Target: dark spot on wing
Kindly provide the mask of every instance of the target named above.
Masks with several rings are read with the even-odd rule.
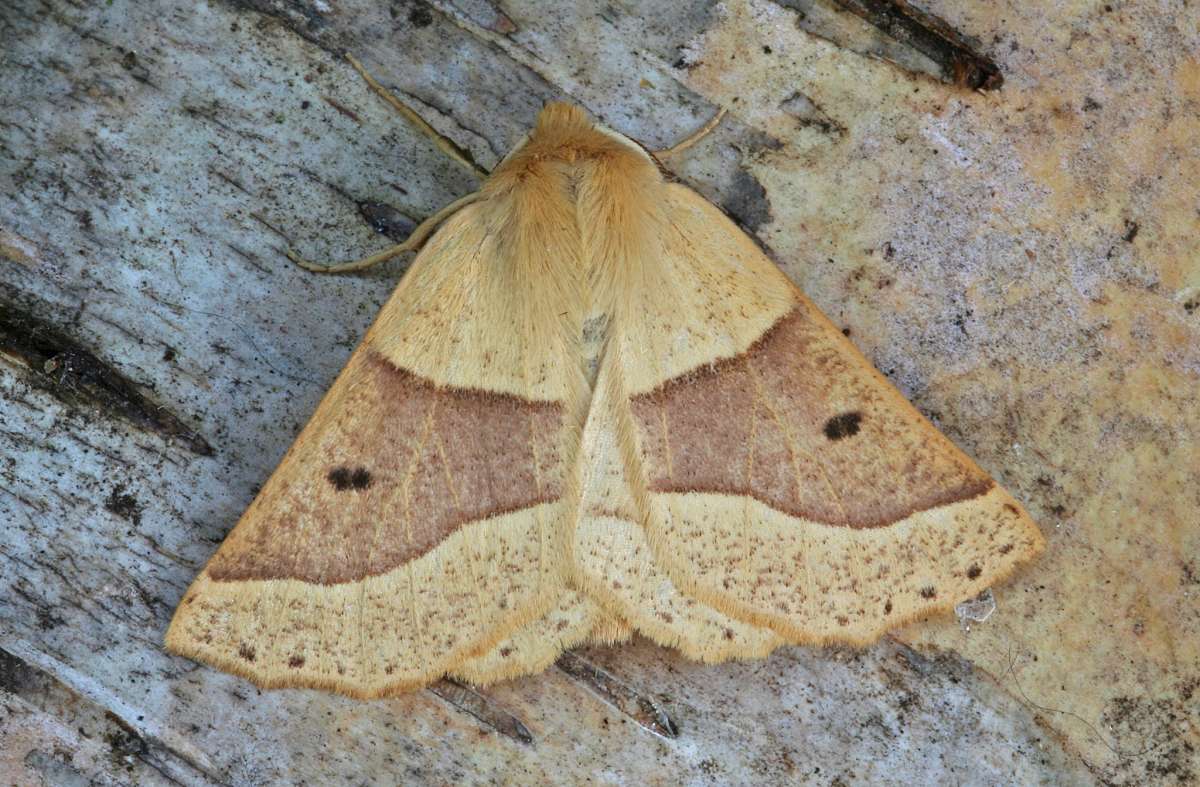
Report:
[[[921,597],[927,599],[931,599],[935,598],[937,594],[936,589],[932,586],[926,586],[919,591]]]
[[[239,645],[238,656],[247,661],[252,662],[256,660],[256,653],[254,648],[244,643]]]
[[[370,472],[365,467],[350,468],[343,465],[330,470],[327,476],[328,481],[339,491],[354,490],[363,490],[370,486],[372,479]]]
[[[967,570],[966,574],[969,579],[974,579],[980,576],[981,572],[981,568],[976,564],[972,564]]]
[[[301,656],[295,655],[290,657],[287,663],[290,668],[297,669],[301,667],[305,664],[305,658]]]
[[[824,425],[823,432],[826,437],[831,440],[838,440],[855,435],[859,432],[862,419],[862,414],[856,410],[831,417]]]
[[[885,615],[891,613],[893,608],[892,602],[890,599],[885,603],[884,610]]]

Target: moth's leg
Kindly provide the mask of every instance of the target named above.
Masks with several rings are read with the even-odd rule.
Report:
[[[713,117],[699,129],[684,139],[667,149],[653,152],[654,156],[661,161],[666,158],[671,157],[686,150],[694,145],[714,130],[720,123],[728,111],[722,106]]]
[[[479,198],[479,192],[474,192],[456,200],[422,222],[404,242],[359,260],[337,264],[320,264],[309,261],[301,257],[292,249],[287,249],[286,254],[293,262],[307,270],[320,273],[343,273],[362,270],[384,262],[408,251],[418,250],[437,227],[451,215]]]
[[[466,168],[470,169],[481,179],[486,178],[489,173],[474,161],[470,153],[445,136],[441,134],[428,123],[414,110],[376,81],[356,58],[347,53],[346,57],[348,61],[358,72],[371,89],[384,99],[410,123],[434,142],[439,149]]]

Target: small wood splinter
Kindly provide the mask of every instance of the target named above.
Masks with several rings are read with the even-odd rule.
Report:
[[[412,690],[448,675],[482,685],[543,670],[567,648],[584,641],[620,641],[635,631],[704,662],[760,657],[787,643],[870,643],[894,626],[953,607],[1001,580],[1043,549],[1043,535],[1021,506],[912,407],[793,283],[718,209],[681,183],[667,182],[653,157],[634,141],[592,123],[577,107],[551,103],[528,138],[503,160],[478,191],[426,221],[405,244],[337,270],[354,270],[420,246],[416,258],[311,419],[252,504],[183,597],[166,636],[167,649],[273,687],[312,687],[364,698]]]

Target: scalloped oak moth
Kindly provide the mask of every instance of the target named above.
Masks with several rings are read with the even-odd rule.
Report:
[[[1018,503],[920,415],[725,214],[685,186],[666,180],[653,157],[628,138],[594,125],[577,108],[552,103],[541,114],[534,130],[430,238],[279,467],[185,595],[166,635],[168,649],[272,687],[316,687],[365,698],[414,689],[449,674],[481,684],[542,670],[564,649],[590,638],[614,642],[633,630],[705,662],[762,656],[784,643],[869,643],[895,625],[945,609],[997,582],[1044,548],[1041,532]]]

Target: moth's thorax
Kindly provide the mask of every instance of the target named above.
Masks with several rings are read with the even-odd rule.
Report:
[[[582,336],[583,352],[589,359],[603,337],[595,328],[620,306],[615,302],[623,288],[620,282],[638,281],[637,267],[647,258],[660,256],[662,212],[669,186],[654,159],[637,143],[617,133],[595,125],[580,109],[564,104],[550,104],[543,110],[532,133],[502,161],[482,188],[479,209],[487,214],[497,244],[503,247],[493,257],[493,264],[513,267],[507,275],[524,283],[526,297],[535,304],[554,303],[555,317],[565,317],[571,345],[578,345]],[[655,288],[666,286],[667,282],[653,282]]]
[[[593,123],[582,110],[567,104],[553,103],[546,106],[540,114],[535,129],[514,147],[492,174],[490,181],[527,176],[541,165],[550,164],[583,165],[597,162],[612,166],[649,169],[649,173],[658,174],[657,163],[639,144],[621,134]]]
[[[547,198],[555,196],[567,199],[587,198],[589,192],[621,189],[623,197],[635,196],[644,190],[662,186],[663,182],[657,162],[637,143],[622,135],[594,124],[582,110],[570,105],[554,103],[543,109],[533,131],[514,148],[496,168],[482,189],[485,196],[496,196],[517,191],[525,191]]]

